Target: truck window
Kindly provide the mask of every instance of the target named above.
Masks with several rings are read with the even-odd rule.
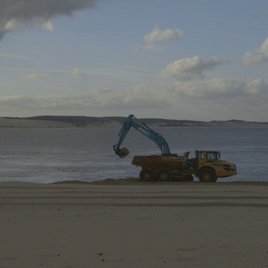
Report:
[[[220,154],[217,152],[212,152],[207,154],[207,159],[211,161],[221,160],[220,159]]]

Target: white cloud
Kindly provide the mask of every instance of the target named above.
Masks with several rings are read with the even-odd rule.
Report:
[[[149,89],[140,87],[130,90],[92,90],[87,94],[63,96],[43,97],[18,96],[4,97],[0,97],[0,111],[7,110],[15,116],[16,110],[18,114],[46,114],[50,113],[65,114],[86,114],[91,111],[99,112],[109,115],[117,114],[118,111],[122,111],[127,113],[130,109],[134,111],[138,111],[142,109],[153,109],[167,106],[167,100],[164,100],[162,94],[157,96]]]
[[[17,60],[28,60],[29,58],[22,56],[14,54],[8,53],[1,53],[0,56],[0,58],[8,59]]]
[[[8,20],[2,28],[1,31],[3,36],[6,32],[10,32],[24,27],[27,25],[38,25],[49,31],[53,31],[54,28],[53,23],[50,19],[38,18],[33,18],[30,22],[28,19],[22,18],[13,18],[9,20]]]
[[[151,33],[147,34],[144,38],[145,47],[146,49],[155,50],[161,50],[162,48],[157,46],[158,43],[162,43],[167,42],[174,40],[179,39],[183,36],[183,31],[178,28],[174,29],[160,29],[160,27],[156,26],[155,26]]]
[[[30,22],[28,19],[22,18],[14,18],[10,20],[6,22],[6,23],[4,26],[4,31],[8,32],[16,30],[24,27],[27,25],[38,25],[49,31],[53,31],[54,30],[54,26],[52,21],[51,19],[39,18],[33,18]]]
[[[172,77],[180,78],[188,80],[189,79],[202,77],[204,72],[212,69],[219,65],[223,64],[224,62],[225,61],[215,58],[214,57],[208,60],[204,60],[198,56],[193,56],[195,57],[188,58],[184,58],[176,60],[168,65],[162,72],[165,75]]]
[[[54,26],[52,20],[41,20],[40,23],[43,28],[49,31],[53,31],[54,30]]]
[[[44,74],[38,73],[30,73],[26,75],[25,74],[24,79],[33,81],[34,80],[40,80],[45,78],[46,76]]]
[[[235,80],[227,79],[216,78],[200,81],[193,81],[187,82],[177,83],[175,87],[175,91],[177,95],[182,95],[190,97],[199,98],[212,99],[216,101],[219,100],[225,99],[244,98],[264,95],[268,94],[268,83],[262,79],[250,80]]]
[[[259,63],[268,62],[268,37],[267,37],[258,49],[254,51],[250,51],[245,54],[243,58],[244,65],[245,64],[249,65],[251,64],[255,64]]]
[[[145,43],[147,44],[151,44],[161,42],[165,42],[180,38],[182,37],[183,33],[183,31],[177,28],[178,29],[167,29],[163,30],[161,29],[157,26],[155,26],[155,27],[151,33],[147,34],[144,38]]]
[[[163,87],[157,86],[140,86],[126,90],[104,90],[96,89],[88,91],[88,93],[78,95],[41,97],[20,96],[14,97],[0,97],[0,112],[9,115],[14,115],[59,114],[90,115],[94,114],[103,115],[125,115],[132,113],[146,117],[167,117],[205,120],[223,118],[221,119],[240,118],[248,119],[257,118],[264,121],[268,110],[267,104],[268,98],[268,83],[263,80],[233,80],[216,78],[199,81],[190,81],[177,83]]]
[[[38,25],[48,30],[53,31],[53,26],[52,19],[58,16],[63,16],[61,15],[69,16],[74,12],[78,10],[94,7],[98,0],[40,0],[36,1],[22,0],[0,0],[0,39],[2,39],[5,35],[7,33],[27,26]]]
[[[77,77],[84,77],[88,76],[88,72],[86,72],[80,69],[80,68],[76,68],[72,70],[72,74]]]

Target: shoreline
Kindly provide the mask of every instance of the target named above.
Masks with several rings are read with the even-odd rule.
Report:
[[[242,185],[268,185],[268,181],[218,181],[215,183],[206,183],[198,181],[189,182],[179,181],[151,181],[153,182],[147,181],[143,181],[138,178],[127,177],[129,178],[109,178],[105,179],[88,181],[82,180],[67,180],[52,182],[37,182],[15,181],[0,181],[0,187],[10,185],[10,186],[15,185],[38,185],[42,186],[57,185],[127,185],[142,185],[140,186],[147,185],[199,185],[197,184],[210,186],[217,185],[237,185],[235,184]]]

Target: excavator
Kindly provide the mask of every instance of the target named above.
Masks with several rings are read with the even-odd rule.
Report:
[[[134,115],[130,114],[124,122],[120,131],[119,132],[117,141],[113,146],[113,150],[120,158],[124,158],[129,154],[129,150],[126,147],[120,148],[130,129],[133,128],[153,141],[159,148],[162,153],[159,155],[139,156],[133,156],[132,164],[142,168],[139,176],[141,180],[148,181],[157,181],[155,180],[164,181],[174,180],[181,181],[193,181],[194,177],[196,177],[202,182],[216,182],[218,178],[229,177],[237,174],[237,169],[235,164],[221,159],[220,151],[204,151],[196,150],[194,158],[189,158],[190,152],[186,152],[181,156],[171,153],[169,146],[164,137],[146,124],[135,117]]]

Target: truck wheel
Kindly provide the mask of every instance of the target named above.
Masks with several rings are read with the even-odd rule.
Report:
[[[146,181],[153,181],[155,178],[154,173],[150,170],[143,170],[140,172],[140,176],[139,176],[141,180]]]
[[[217,178],[215,173],[213,169],[209,168],[204,168],[199,172],[198,177],[201,182],[216,182]]]
[[[160,181],[166,181],[170,180],[170,175],[168,171],[166,170],[161,170],[158,175],[159,182]]]

